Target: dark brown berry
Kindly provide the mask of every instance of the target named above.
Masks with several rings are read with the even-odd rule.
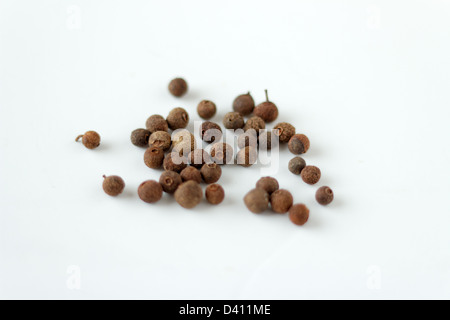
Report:
[[[224,199],[225,195],[224,189],[218,184],[210,184],[212,185],[208,185],[205,191],[205,196],[207,200],[210,204],[216,205],[221,203]]]
[[[79,141],[81,139],[84,146],[89,149],[93,149],[97,148],[100,144],[101,139],[99,134],[97,132],[93,131],[88,131],[83,135],[79,135],[76,139],[75,141]]]
[[[149,141],[148,143],[150,147],[153,147],[160,148],[164,151],[170,149],[171,145],[171,137],[170,133],[163,131],[156,131],[150,135]]]
[[[265,129],[265,123],[263,119],[257,116],[252,116],[254,117],[249,118],[245,124],[244,127],[244,131],[247,131],[251,129],[254,129],[258,135],[260,130]]]
[[[187,209],[191,209],[198,205],[201,201],[203,197],[203,192],[200,184],[194,181],[190,180],[185,182],[181,184],[175,192],[175,200],[183,207]]]
[[[169,84],[168,88],[171,94],[175,96],[176,97],[180,97],[184,95],[187,91],[188,90],[188,86],[185,80],[181,78],[174,78]]]
[[[258,138],[255,129],[251,129],[239,135],[239,136],[237,140],[238,146],[241,150],[242,149],[246,147],[249,146],[256,148],[257,148],[258,142]]]
[[[168,171],[174,171],[178,173],[180,173],[187,165],[187,158],[178,154],[178,153],[173,152],[167,154],[164,159],[163,164],[164,169]]]
[[[230,112],[224,115],[223,124],[226,129],[232,129],[234,130],[243,128],[245,123],[243,116],[238,112]]]
[[[152,148],[148,148],[144,154],[144,162],[149,168],[156,169],[160,168],[163,163],[164,157],[164,151],[160,148],[154,147],[150,147]]]
[[[199,169],[206,163],[211,163],[212,161],[209,154],[204,150],[202,149],[195,149],[195,150],[191,152],[188,156],[189,163],[190,165]]]
[[[111,196],[116,196],[122,193],[125,187],[125,185],[124,181],[121,177],[117,176],[105,176],[104,174],[103,179],[104,177],[103,184],[103,189],[105,193]]]
[[[138,194],[141,200],[147,203],[154,203],[160,200],[162,196],[163,191],[162,187],[160,183],[154,180],[148,180],[142,183],[141,183],[139,187],[138,188]]]
[[[233,109],[234,111],[239,113],[244,116],[248,115],[252,113],[255,106],[254,100],[253,99],[249,92],[246,94],[240,95],[234,100],[233,105]]]
[[[197,107],[197,111],[200,117],[207,120],[212,118],[216,113],[216,106],[212,101],[206,100],[204,100],[200,102]]]
[[[205,183],[209,184],[217,182],[220,178],[222,173],[222,170],[220,166],[215,163],[208,163],[203,165],[200,171],[203,179]]]
[[[290,124],[285,122],[282,122],[275,125],[274,129],[279,137],[280,144],[281,143],[288,143],[291,138],[295,133],[295,127]]]
[[[271,150],[272,148],[276,148],[279,144],[279,139],[277,133],[276,135],[277,131],[271,130],[272,131],[265,130],[261,131],[259,136],[258,138],[258,142],[261,150]]]
[[[289,211],[289,217],[292,222],[297,225],[301,226],[305,224],[308,221],[309,217],[309,209],[303,204],[296,204],[292,206],[291,207]]]
[[[161,185],[164,192],[171,194],[173,194],[181,183],[182,183],[182,179],[180,175],[176,172],[172,171],[164,171],[161,175],[159,181]]]
[[[334,197],[334,195],[332,189],[326,186],[323,186],[318,189],[315,196],[318,203],[322,205],[327,205],[333,201]]]
[[[234,151],[232,147],[229,144],[220,142],[213,145],[212,145],[210,153],[211,157],[211,158],[215,163],[220,164],[225,164],[229,163],[233,161],[233,157]]]
[[[284,189],[280,189],[273,192],[270,197],[271,206],[273,211],[277,213],[286,213],[292,205],[293,203],[293,198],[292,194],[288,191]]]
[[[261,118],[266,122],[271,122],[275,120],[278,116],[278,109],[276,105],[272,102],[270,102],[268,98],[268,93],[265,89],[266,101],[260,104],[255,107],[253,112],[255,116],[259,116]]]
[[[151,132],[145,129],[137,129],[133,131],[131,135],[131,141],[133,145],[140,147],[148,147],[148,143]]]
[[[253,147],[249,146],[247,146],[239,151],[236,156],[237,165],[238,164],[244,167],[249,167],[256,163],[257,159],[257,149]]]
[[[246,194],[244,198],[244,202],[248,209],[249,210],[254,213],[261,213],[267,209],[269,204],[269,194],[264,190],[260,188],[255,188],[250,191]]]
[[[202,177],[200,171],[196,168],[192,166],[189,166],[187,167],[181,171],[180,175],[183,181],[187,181],[192,180],[198,182],[196,183],[201,183],[202,181]]]
[[[173,152],[177,152],[181,155],[187,155],[196,148],[196,143],[195,136],[187,130],[185,128],[184,130],[180,130],[173,134],[172,141],[172,150]]]
[[[222,136],[222,131],[219,125],[213,122],[209,121],[204,121],[206,122],[203,122],[200,128],[200,136],[203,141],[209,143],[220,140]]]
[[[170,129],[174,130],[179,129],[186,128],[189,122],[189,116],[185,109],[181,108],[178,107],[171,110],[167,118],[167,122]]]
[[[288,167],[289,171],[293,173],[293,174],[300,175],[302,170],[305,168],[306,164],[305,160],[303,158],[299,157],[293,157],[289,162]]]
[[[316,184],[320,179],[321,177],[321,173],[320,169],[314,166],[306,166],[301,172],[301,177],[305,183],[312,185]]]
[[[146,124],[146,128],[152,133],[159,131],[168,131],[168,124],[166,120],[160,115],[152,115],[147,119]]]
[[[303,154],[307,152],[309,150],[310,144],[308,137],[302,134],[296,134],[289,139],[288,147],[292,154]]]
[[[279,184],[277,180],[275,178],[271,177],[263,177],[259,179],[256,184],[256,188],[260,188],[263,189],[270,195],[274,192],[279,189]]]

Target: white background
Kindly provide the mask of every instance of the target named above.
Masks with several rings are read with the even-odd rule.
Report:
[[[277,299],[352,298],[362,299],[423,298],[450,298],[450,128],[449,124],[450,46],[450,1],[164,1],[1,1],[0,11],[0,298],[50,298],[67,299],[96,298]],[[130,131],[143,126],[147,117],[157,112],[166,116],[170,109],[179,105],[189,110],[192,120],[198,120],[196,104],[207,97],[218,105],[217,123],[230,109],[234,97],[250,90],[257,102],[263,101],[265,88],[280,110],[279,121],[290,121],[311,139],[311,149],[305,156],[307,163],[319,166],[324,176],[317,186],[309,186],[287,171],[287,161],[293,156],[283,147],[278,178],[282,187],[292,191],[296,202],[306,203],[311,209],[311,220],[303,227],[294,226],[285,215],[248,213],[241,199],[261,175],[259,168],[226,167],[221,181],[228,197],[218,208],[204,202],[194,210],[181,209],[168,194],[156,205],[144,204],[136,195],[137,186],[146,179],[158,179],[161,172],[148,169],[142,162],[143,151],[129,143]],[[126,192],[118,198],[106,197],[101,188],[103,174],[119,174],[126,180]],[[102,146],[93,152],[74,142],[74,137],[90,129],[102,134]],[[180,100],[169,95],[166,87],[170,79],[179,75],[187,79],[191,91]],[[335,190],[335,202],[327,208],[315,204],[314,193],[319,185],[328,185]]]

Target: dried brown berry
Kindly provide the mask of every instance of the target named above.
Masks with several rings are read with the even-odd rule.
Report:
[[[152,115],[147,119],[146,124],[146,128],[152,133],[159,131],[168,131],[168,124],[166,120],[160,115]]]
[[[125,184],[122,178],[118,176],[108,176],[104,175],[103,178],[104,178],[103,183],[103,189],[105,193],[111,196],[116,196],[122,193],[125,187]]]
[[[185,109],[181,108],[178,107],[171,110],[167,118],[167,122],[170,129],[174,130],[179,129],[186,128],[189,122],[189,116]]]
[[[181,183],[182,183],[182,179],[180,175],[176,172],[172,171],[164,171],[161,175],[159,181],[161,185],[164,192],[171,194],[173,194]]]
[[[270,102],[268,98],[268,93],[265,89],[266,101],[260,104],[255,107],[253,112],[255,116],[259,116],[261,118],[266,122],[271,122],[275,120],[278,116],[278,109],[276,105],[272,102]]]
[[[253,147],[249,146],[247,146],[239,151],[237,154],[236,158],[237,164],[238,164],[244,167],[249,167],[256,163],[257,159],[257,149]]]
[[[279,141],[282,143],[288,143],[291,138],[295,133],[295,127],[290,124],[285,122],[282,122],[275,125],[274,129],[279,137]]]
[[[171,145],[171,137],[170,133],[163,131],[156,131],[150,135],[149,141],[148,143],[150,147],[153,147],[160,148],[165,151],[169,149]]]
[[[188,86],[185,80],[181,78],[174,78],[169,84],[168,88],[171,94],[175,96],[176,97],[180,97],[184,95],[187,91],[188,90]]]
[[[249,93],[240,95],[234,100],[233,105],[233,109],[234,111],[239,113],[244,116],[248,115],[252,113],[255,106],[254,100],[250,94],[251,93]]]
[[[176,153],[172,152],[167,154],[164,159],[163,164],[164,169],[168,171],[174,171],[180,173],[187,165],[187,158]]]
[[[306,164],[305,160],[303,158],[296,156],[298,157],[295,157],[290,160],[288,165],[289,171],[291,171],[293,174],[300,175],[302,170],[305,168]]]
[[[271,177],[263,177],[259,179],[256,184],[256,188],[260,188],[263,189],[270,195],[274,192],[279,189],[279,185],[277,180],[275,178]]]
[[[226,164],[232,162],[234,150],[233,149],[229,144],[220,142],[213,145],[212,145],[210,153],[211,157],[211,158],[215,163],[220,164]]]
[[[224,189],[218,184],[210,184],[212,185],[208,185],[205,191],[205,196],[207,200],[210,204],[216,205],[221,203],[224,199],[225,195]]]
[[[194,181],[190,180],[185,182],[181,184],[175,192],[175,200],[183,207],[189,209],[193,208],[198,205],[201,201],[203,197],[203,192],[200,184]]]
[[[303,154],[307,152],[309,150],[310,144],[308,137],[302,134],[296,134],[289,139],[288,147],[292,154]]]
[[[259,136],[258,138],[258,142],[261,150],[271,150],[272,148],[276,148],[279,144],[279,139],[277,133],[277,131],[271,130],[272,131],[264,130],[262,131],[261,131]]]
[[[217,182],[220,178],[222,173],[222,170],[220,166],[215,163],[208,163],[203,165],[200,171],[203,179],[205,183],[209,184]]]
[[[292,222],[297,225],[301,226],[305,224],[308,221],[309,217],[309,209],[303,204],[295,204],[290,208],[289,213],[289,217]]]
[[[221,139],[222,135],[222,131],[219,125],[213,122],[209,121],[204,121],[206,122],[203,122],[200,128],[200,136],[202,140],[208,143],[211,143],[215,141],[219,141]]]
[[[252,116],[254,117],[249,118],[245,124],[244,127],[244,131],[247,131],[251,129],[254,129],[258,135],[260,130],[265,129],[265,123],[263,119],[257,116]]]
[[[320,169],[314,166],[306,166],[301,172],[301,177],[305,183],[312,185],[317,183],[320,179],[321,175],[321,173]]]
[[[201,183],[202,181],[202,177],[200,171],[196,168],[192,166],[189,166],[187,167],[181,171],[180,175],[183,181],[187,181],[192,180],[198,182],[196,183]]]
[[[216,106],[212,101],[206,100],[204,100],[200,102],[197,107],[197,111],[200,117],[207,120],[212,118],[216,113]]]
[[[243,116],[240,113],[236,112],[230,112],[224,115],[223,124],[226,129],[232,129],[234,130],[243,128],[245,123]]]
[[[77,143],[81,138],[84,146],[89,149],[93,149],[97,148],[100,144],[101,139],[99,134],[97,132],[93,131],[88,131],[83,135],[79,135],[76,139]]]
[[[196,143],[195,136],[187,130],[185,128],[184,130],[180,130],[173,134],[172,141],[172,150],[173,152],[177,152],[181,155],[187,155],[196,148]]]
[[[162,187],[160,183],[154,180],[147,180],[140,184],[138,188],[138,194],[141,200],[147,203],[154,203],[160,200],[162,196],[163,191]]]
[[[293,203],[293,198],[292,194],[288,191],[284,189],[279,189],[272,193],[270,197],[271,206],[273,211],[277,213],[286,213],[292,205]]]
[[[258,138],[256,132],[256,130],[252,129],[251,129],[239,135],[239,136],[237,140],[238,146],[241,149],[246,148],[244,147],[250,146],[256,148],[257,148],[258,142]]]
[[[255,188],[250,191],[246,194],[244,198],[244,202],[248,209],[249,210],[254,213],[261,213],[267,209],[269,204],[269,194],[263,189],[259,188]]]
[[[195,149],[195,150],[191,152],[188,156],[189,163],[190,165],[199,169],[206,163],[211,163],[212,161],[209,154],[204,150],[202,149]]]
[[[145,129],[137,129],[133,131],[131,135],[131,141],[133,145],[140,147],[148,147],[148,143],[150,135],[150,131],[149,131]]]
[[[144,162],[149,168],[156,169],[160,168],[163,163],[164,157],[164,153],[162,149],[161,148],[153,147],[149,147],[144,154]]]
[[[315,196],[318,203],[322,205],[327,205],[333,201],[334,197],[334,195],[332,189],[326,186],[323,186],[318,189]]]

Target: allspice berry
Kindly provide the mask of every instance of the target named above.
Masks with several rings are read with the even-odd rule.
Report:
[[[249,167],[256,163],[257,159],[257,149],[253,147],[249,146],[247,146],[239,151],[237,154],[236,158],[237,164],[242,166],[245,167]]]
[[[288,191],[284,189],[280,189],[275,191],[271,194],[270,199],[271,206],[273,211],[277,213],[285,213],[289,210],[293,203],[293,198],[292,194]]]
[[[168,88],[171,94],[176,97],[180,97],[184,95],[187,91],[188,90],[188,86],[185,80],[181,78],[174,78],[169,84]]]
[[[170,129],[174,130],[179,129],[186,128],[189,122],[189,116],[186,110],[182,108],[178,107],[171,110],[166,120]]]
[[[326,186],[323,186],[318,189],[315,196],[318,203],[322,205],[326,205],[330,204],[333,200],[334,199],[334,195],[332,189]]]
[[[223,124],[226,129],[230,129],[234,130],[243,128],[245,123],[243,116],[238,112],[230,112],[224,115]]]
[[[261,150],[271,150],[272,148],[276,148],[279,144],[279,139],[277,133],[277,131],[271,130],[264,130],[262,131],[261,131],[258,138],[258,142]]]
[[[196,143],[195,136],[187,130],[183,129],[184,130],[180,130],[173,134],[172,139],[172,152],[177,152],[181,155],[187,155],[192,151],[196,149]]]
[[[182,179],[180,175],[176,172],[172,171],[164,171],[161,175],[159,181],[161,185],[164,192],[171,194],[173,194],[181,183],[182,183]]]
[[[245,132],[251,129],[254,129],[258,135],[260,130],[265,129],[265,123],[263,119],[257,116],[254,116],[250,118],[247,121],[244,126],[244,130]]]
[[[152,115],[147,119],[146,124],[146,128],[152,133],[159,131],[168,131],[168,124],[166,120],[160,115]]]
[[[103,183],[103,188],[104,192],[110,196],[116,196],[122,193],[125,187],[125,185],[124,181],[121,177],[117,176],[108,176],[104,175],[103,178],[104,178]]]
[[[270,195],[274,192],[279,189],[279,184],[277,180],[275,178],[271,177],[263,177],[259,179],[256,184],[256,188],[260,188],[263,189]]]
[[[166,155],[163,162],[163,166],[165,170],[170,171],[174,171],[178,173],[180,173],[187,165],[187,158],[177,153],[171,152]]]
[[[210,156],[209,153],[202,149],[195,149],[195,150],[191,152],[188,156],[189,164],[194,167],[198,169],[199,169],[206,163],[211,163],[212,161]]]
[[[222,131],[219,125],[213,122],[209,121],[204,121],[206,122],[203,122],[200,128],[200,136],[203,141],[209,143],[220,140],[222,136]]]
[[[149,131],[145,129],[135,129],[131,134],[131,141],[133,145],[140,147],[147,147],[148,145],[150,134],[151,134],[150,131]]]
[[[236,97],[233,103],[233,109],[234,111],[239,113],[244,116],[248,115],[252,113],[255,106],[254,100],[253,99],[249,92],[246,94],[239,95],[237,98]]]
[[[93,131],[88,131],[83,135],[79,135],[76,139],[77,143],[81,138],[84,146],[89,149],[93,149],[97,148],[100,144],[101,139],[99,134],[97,132]]]
[[[202,181],[202,177],[200,171],[196,168],[192,166],[189,166],[187,167],[181,171],[180,175],[183,181],[187,181],[192,180],[198,182],[196,183],[201,183]]]
[[[321,177],[321,173],[320,169],[314,166],[306,166],[301,172],[301,177],[305,183],[312,185],[316,184],[320,179]]]
[[[269,194],[263,189],[259,188],[255,188],[250,191],[246,194],[244,198],[244,202],[246,206],[251,212],[256,213],[261,213],[267,209],[269,204]]]
[[[308,221],[309,217],[309,209],[303,204],[295,204],[290,208],[289,213],[289,217],[292,222],[297,225],[301,226],[305,224]]]
[[[289,150],[294,154],[303,154],[307,152],[309,150],[310,144],[308,137],[303,134],[294,134],[289,141],[288,146]]]
[[[163,191],[162,187],[160,183],[154,180],[147,180],[140,184],[138,188],[138,194],[141,200],[147,203],[154,203],[160,200],[162,196]]]
[[[233,155],[234,151],[232,147],[228,144],[226,143],[220,142],[213,145],[212,145],[210,153],[211,157],[211,158],[215,163],[220,164],[225,164],[230,163],[233,159]]]
[[[200,184],[194,181],[190,180],[185,182],[181,184],[175,192],[175,200],[183,207],[187,209],[191,209],[198,205],[201,201],[203,197],[203,192]]]
[[[224,199],[225,195],[224,189],[218,184],[212,184],[208,185],[205,191],[205,196],[207,200],[210,204],[216,205],[221,203]]]
[[[197,111],[200,117],[207,120],[212,118],[216,113],[216,106],[212,101],[206,100],[204,100],[200,102],[197,107]]]
[[[161,148],[163,151],[167,151],[171,146],[171,134],[165,131],[156,131],[151,134],[149,138],[148,145],[151,147]]]
[[[215,183],[220,179],[222,172],[222,170],[220,166],[215,163],[208,163],[203,165],[200,171],[204,182],[207,184]]]
[[[275,120],[278,116],[278,109],[276,105],[272,102],[269,101],[268,96],[268,91],[266,90],[265,89],[266,101],[260,104],[255,107],[253,112],[255,116],[259,116],[261,118],[266,122],[271,122]]]
[[[258,142],[258,137],[256,131],[257,130],[251,129],[247,131],[238,136],[237,142],[240,149],[242,149],[248,146],[252,147],[257,148]]]
[[[297,156],[297,157],[292,158],[289,162],[288,167],[289,171],[296,175],[300,175],[302,170],[304,169],[306,165],[306,161],[302,158]]]
[[[281,122],[274,126],[274,130],[276,131],[279,138],[280,143],[288,143],[291,138],[295,133],[295,127],[290,124],[285,122]]]
[[[156,147],[149,147],[144,154],[144,162],[149,168],[156,169],[160,168],[163,163],[164,157],[164,153],[163,149]]]

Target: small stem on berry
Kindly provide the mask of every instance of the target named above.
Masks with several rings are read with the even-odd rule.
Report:
[[[77,142],[85,135],[80,135],[74,140]]]
[[[268,90],[266,88],[265,93],[266,97],[266,101],[269,102],[268,94]]]

